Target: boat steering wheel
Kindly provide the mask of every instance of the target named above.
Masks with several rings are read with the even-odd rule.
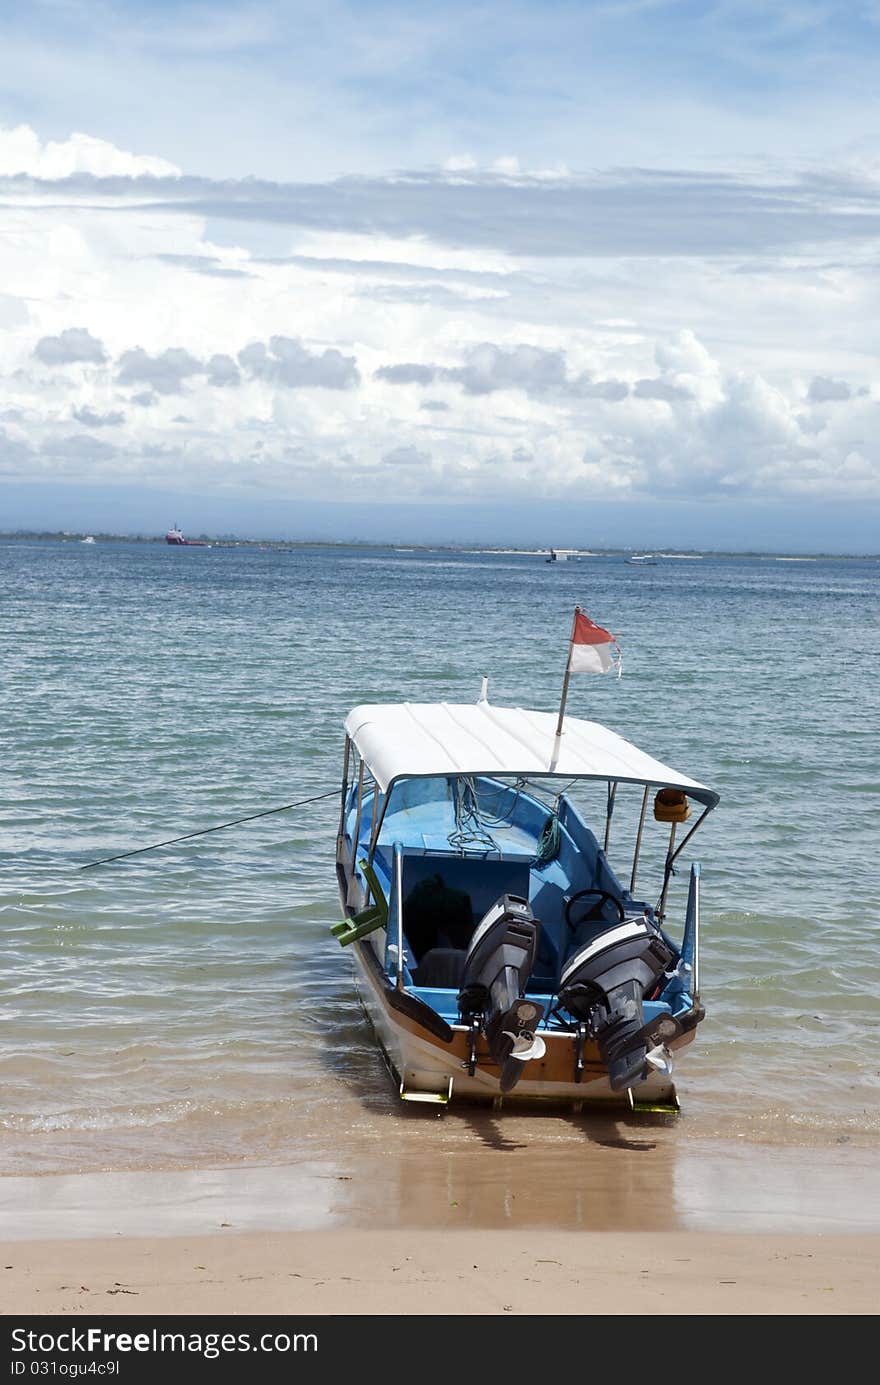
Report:
[[[617,910],[622,923],[625,919],[625,910],[617,897],[609,892],[596,887],[588,887],[577,892],[569,898],[566,904],[564,913],[565,921],[570,930],[574,932],[580,924],[597,919],[602,906],[607,901],[611,901]],[[596,902],[584,916],[576,921],[572,920],[572,910],[574,905],[582,899],[591,896],[596,897]]]

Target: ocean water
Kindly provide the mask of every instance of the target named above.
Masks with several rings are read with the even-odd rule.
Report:
[[[0,1168],[5,1174],[196,1166],[242,1160],[339,1170],[393,1148],[412,1153],[423,1145],[426,1115],[401,1109],[358,1006],[350,962],[327,931],[339,914],[333,856],[339,803],[333,798],[83,873],[85,862],[332,790],[339,784],[344,715],[356,703],[377,700],[473,701],[487,673],[493,702],[556,709],[575,601],[621,637],[623,678],[573,678],[569,712],[601,721],[721,793],[721,804],[691,844],[703,867],[702,996],[708,1015],[675,1071],[683,1111],[670,1138],[873,1144],[880,1133],[880,751],[880,561],[669,558],[645,568],[603,555],[552,565],[534,555],[352,549],[170,548],[160,544],[0,541],[0,676],[2,680]],[[550,1150],[582,1136],[571,1121],[515,1117],[516,1139]],[[446,1150],[488,1138],[473,1116],[452,1109],[428,1128]],[[646,854],[639,885],[658,889],[662,844],[655,834],[652,876]],[[675,879],[669,911],[683,910],[686,869]]]

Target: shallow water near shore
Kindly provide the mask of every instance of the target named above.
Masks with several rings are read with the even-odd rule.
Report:
[[[536,1173],[559,1186],[559,1217],[570,1223],[578,1179],[565,1173],[585,1156],[638,1190],[638,1168],[668,1163],[667,1205],[682,1207],[681,1181],[699,1148],[763,1147],[823,1148],[844,1180],[871,1166],[880,1134],[880,934],[876,922],[880,635],[877,561],[713,558],[638,568],[610,555],[550,566],[537,556],[319,549],[171,549],[160,545],[0,541],[5,618],[0,639],[7,717],[0,814],[4,1032],[0,1052],[0,1167],[6,1175],[256,1166],[326,1169],[346,1217],[360,1167],[399,1202],[424,1158],[461,1208],[460,1172],[522,1198]],[[339,782],[344,714],[359,701],[472,701],[486,672],[494,702],[555,709],[573,606],[577,601],[621,637],[624,678],[574,680],[569,711],[601,721],[723,795],[693,846],[703,863],[702,993],[708,1016],[675,1070],[683,1115],[673,1123],[452,1109],[439,1118],[401,1109],[356,1000],[350,961],[327,932],[338,913],[333,857],[338,805],[333,799],[84,873],[84,862],[330,790]],[[674,882],[670,913],[683,910],[686,870]]]

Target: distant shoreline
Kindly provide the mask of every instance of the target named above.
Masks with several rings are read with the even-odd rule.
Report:
[[[515,547],[503,545],[436,543],[405,543],[401,540],[382,542],[351,539],[347,540],[260,538],[198,534],[196,546],[207,545],[213,548],[252,548],[283,551],[306,549],[360,549],[368,551],[390,550],[405,553],[443,552],[508,556],[547,557],[553,550],[549,547]],[[707,548],[700,550],[683,548],[679,550],[656,552],[657,559],[666,562],[707,558],[753,558],[781,561],[880,561],[880,553],[793,552],[789,551],[718,549]],[[166,545],[164,535],[154,535],[52,531],[0,530],[0,541],[81,542],[88,538],[98,543],[130,543]],[[636,549],[615,547],[588,549],[556,549],[574,559],[600,557],[628,557]]]

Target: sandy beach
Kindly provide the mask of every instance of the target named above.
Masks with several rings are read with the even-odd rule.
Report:
[[[880,1295],[880,1238],[876,1235],[771,1235],[704,1233],[436,1232],[348,1232],[332,1231],[24,1243],[3,1249],[3,1314],[173,1315],[348,1314],[391,1315],[583,1314],[632,1315],[651,1311],[684,1315],[834,1315],[875,1314]]]
[[[872,1145],[796,1146],[728,1140],[686,1140],[653,1136],[585,1145],[580,1159],[557,1160],[552,1168],[512,1138],[498,1148],[463,1149],[431,1160],[364,1158],[358,1171],[340,1175],[332,1166],[310,1164],[0,1178],[0,1309],[4,1315],[510,1314],[608,1313],[739,1314],[873,1314],[880,1299],[880,1161]]]

